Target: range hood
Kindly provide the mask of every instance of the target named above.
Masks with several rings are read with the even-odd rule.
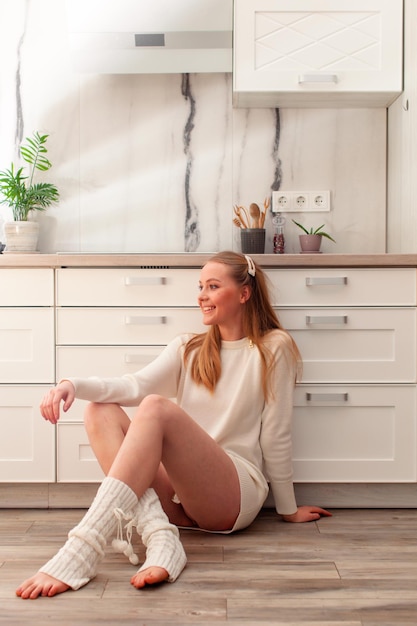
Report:
[[[148,73],[232,72],[232,0],[67,0],[66,5],[69,42],[75,69],[80,72],[115,74]]]

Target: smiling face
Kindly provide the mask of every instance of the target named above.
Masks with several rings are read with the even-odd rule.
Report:
[[[200,307],[203,314],[203,324],[208,325],[218,325],[222,339],[231,341],[244,337],[242,318],[243,306],[250,296],[250,288],[246,286],[239,286],[233,278],[227,265],[215,262],[208,262],[201,271],[199,286],[200,291],[198,301]]]

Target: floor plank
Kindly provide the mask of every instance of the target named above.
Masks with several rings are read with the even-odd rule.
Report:
[[[211,534],[188,530],[180,531],[188,557],[187,567],[177,582],[139,591],[128,583],[136,569],[122,556],[109,549],[95,579],[77,592],[71,591],[56,597],[24,601],[14,595],[16,587],[55,553],[65,540],[68,530],[78,522],[84,512],[79,510],[0,509],[0,624],[42,626],[46,624],[96,626],[186,626],[193,624],[208,626],[240,625],[245,626],[396,626],[415,625],[417,612],[417,511],[410,509],[335,510],[332,517],[309,524],[285,524],[270,510],[263,510],[250,529],[231,535]],[[137,540],[136,547],[142,559],[145,553]]]

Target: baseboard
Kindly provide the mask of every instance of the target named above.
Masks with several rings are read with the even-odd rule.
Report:
[[[338,483],[326,484],[300,483],[295,485],[296,498],[299,504],[310,504],[330,508],[417,508],[417,483],[359,483]],[[98,488],[98,483],[0,483],[0,508],[88,508]],[[274,507],[273,499],[270,493],[264,507],[269,509]]]

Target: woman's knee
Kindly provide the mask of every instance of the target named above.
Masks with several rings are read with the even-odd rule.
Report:
[[[115,418],[118,412],[122,412],[119,406],[114,404],[110,404],[90,402],[87,405],[84,411],[84,424],[87,431],[93,431],[102,427],[105,420],[110,418],[112,421],[116,421]]]
[[[173,417],[173,414],[177,405],[170,400],[162,396],[155,394],[150,394],[143,399],[138,408],[132,421],[147,419],[161,421],[168,417]]]

